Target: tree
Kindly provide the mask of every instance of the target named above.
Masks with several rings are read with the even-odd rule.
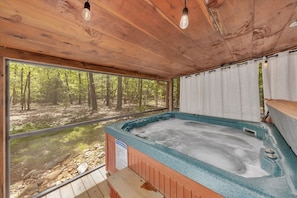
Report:
[[[14,64],[15,68],[14,66],[14,78],[13,83],[11,83],[13,88],[11,89],[13,89],[12,94],[12,104],[15,105],[17,104],[17,93],[16,88],[17,90],[16,86],[17,82],[16,84],[17,74],[17,68]],[[11,80],[13,79],[11,78],[10,78]]]
[[[31,71],[29,71],[27,77],[27,83],[26,83],[28,88],[27,99],[27,110],[30,110],[31,96]]]
[[[69,98],[70,105],[71,104],[73,104],[73,101],[70,88],[69,85],[67,72],[65,71],[64,73],[65,77],[65,81],[66,85]]]
[[[115,109],[120,110],[122,109],[122,97],[123,93],[122,86],[122,77],[120,76],[118,76],[118,81],[117,96],[117,108]]]
[[[82,85],[81,72],[79,72],[78,75],[78,104],[81,105],[82,103]]]
[[[156,83],[155,88],[155,106],[157,109],[158,105],[159,95],[158,90],[159,92],[159,88],[158,84],[159,86],[159,81],[155,81],[155,85]]]
[[[24,110],[24,105],[25,101],[24,97],[24,93],[23,89],[24,91],[23,83],[24,85],[23,78],[24,72],[24,68],[21,69],[21,73],[20,77],[21,83],[20,82],[21,86],[20,90],[21,94],[21,110]]]
[[[110,104],[110,93],[111,92],[110,88],[111,90],[110,85],[110,77],[107,73],[106,78],[106,106],[108,106],[109,108]]]
[[[142,104],[142,79],[138,79],[138,94],[139,108]]]
[[[89,93],[90,101],[92,108],[92,110],[98,110],[96,95],[96,91],[94,82],[93,73],[91,72],[87,73],[89,74],[89,91],[90,89]]]

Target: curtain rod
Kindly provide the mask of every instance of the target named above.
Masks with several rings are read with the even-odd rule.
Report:
[[[248,64],[248,61],[244,61],[246,62],[238,63],[237,62],[237,66],[246,65]]]
[[[266,56],[267,59],[275,57],[278,57],[278,54],[274,54]]]
[[[263,59],[263,56],[257,58],[255,58],[254,61],[258,61]]]
[[[289,53],[292,53],[297,52],[297,48],[295,49],[282,51],[275,54],[267,55],[268,56],[263,56],[256,58],[253,59],[253,61],[258,61],[264,59],[262,58],[266,58],[266,60],[273,57],[278,57],[278,53],[285,52],[285,51],[289,51]],[[247,63],[249,60],[246,61],[241,63],[238,63],[234,62],[222,64],[220,67],[216,68],[217,69],[221,68],[222,70],[225,69],[230,68],[231,64],[232,65],[238,64],[237,65],[247,64]],[[196,76],[202,74],[200,73],[208,72],[216,69],[211,69],[213,70],[207,70],[199,72],[195,74],[192,74]],[[190,75],[184,77],[187,77],[185,78],[192,76]]]

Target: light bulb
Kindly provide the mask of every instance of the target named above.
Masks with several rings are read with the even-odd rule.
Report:
[[[187,28],[189,24],[188,15],[188,11],[187,7],[185,7],[182,12],[182,16],[180,22],[180,27],[181,29],[185,29]]]
[[[88,1],[86,1],[84,5],[84,10],[83,8],[82,16],[84,20],[89,21],[91,18],[90,5]]]
[[[291,27],[294,28],[292,27],[297,27],[297,20],[293,22],[288,26]]]

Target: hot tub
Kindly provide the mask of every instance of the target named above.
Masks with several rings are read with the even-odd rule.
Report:
[[[287,197],[297,197],[297,157],[286,143],[276,128],[272,125],[261,123],[249,122],[176,112],[170,112],[143,118],[114,124],[106,126],[106,163],[107,171],[114,174],[119,169],[128,166],[143,178],[148,181],[166,197]],[[160,123],[164,121],[182,122],[195,128],[204,128],[202,140],[196,140],[195,132],[191,132],[194,136],[187,139],[189,132],[187,127],[184,129],[176,127],[170,128],[172,135],[179,138],[177,133],[186,134],[184,137],[185,144],[181,145],[173,140],[169,143],[164,143],[159,139],[155,137],[150,137],[142,130],[153,123]],[[233,141],[238,138],[235,134],[229,137],[228,133],[242,133],[247,135],[246,140],[239,139],[239,142],[244,148],[259,149],[257,158],[252,154],[236,148],[231,153]],[[246,161],[245,157],[256,159],[256,162],[251,162],[260,166],[256,170],[250,169],[250,164],[244,166],[240,161]],[[222,154],[223,158],[218,157],[215,163],[208,159],[204,160],[200,157],[215,156],[217,152]],[[218,134],[220,140],[217,144],[226,144],[226,148],[217,146],[211,138],[214,134]],[[210,127],[219,128],[213,133],[209,133],[205,124],[209,124]],[[188,152],[186,148],[192,145],[194,145],[194,153]],[[230,170],[222,165],[232,161]],[[244,158],[235,159],[236,154]],[[252,148],[255,144],[259,144],[258,147]],[[190,143],[190,139],[194,139],[194,143]],[[227,144],[231,144],[231,148],[227,148]],[[163,128],[159,134],[162,137]],[[173,145],[177,145],[179,148],[175,149]],[[197,132],[197,137],[202,135]],[[162,139],[168,139],[168,137]]]

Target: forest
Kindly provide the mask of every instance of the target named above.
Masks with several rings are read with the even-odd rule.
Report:
[[[118,119],[90,124],[84,124],[74,127],[65,129],[62,127],[70,124],[125,115],[130,115],[135,113],[166,109],[166,102],[167,82],[154,80],[135,78],[62,68],[53,66],[32,64],[15,61],[9,61],[8,73],[9,79],[8,97],[9,101],[9,133],[10,139],[9,143],[10,151],[10,189],[11,197],[29,197],[66,181],[79,174],[77,170],[80,164],[87,164],[89,170],[104,163],[104,148],[105,144],[104,133],[105,124],[121,121]],[[174,104],[178,107],[179,97],[179,79],[174,79]],[[34,130],[52,129],[54,131],[35,135]],[[30,133],[25,137],[16,137],[16,135]],[[130,116],[125,119],[135,118]]]
[[[117,114],[123,114],[141,112],[166,107],[166,90],[167,82],[163,81],[151,80],[119,76],[97,73],[46,66],[38,66],[31,64],[16,62],[10,62],[9,71],[9,90],[10,112],[11,116],[10,125],[10,130],[12,134],[25,131],[19,129],[24,127],[20,121],[26,112],[36,113],[42,117],[40,111],[45,113],[48,120],[43,120],[44,127],[51,127],[87,120],[95,118],[89,114],[93,113],[100,112],[106,107],[111,111],[118,112]],[[78,108],[82,110],[76,119],[70,119],[65,123],[62,118],[60,123],[56,120],[59,116],[57,113],[50,110],[51,108],[55,109],[59,109],[64,112],[70,111],[73,108]],[[28,119],[27,122],[35,125],[31,130],[42,128],[42,123],[34,123]],[[179,99],[179,90],[176,84],[175,89],[176,99]],[[13,112],[18,113],[19,117],[14,117]],[[51,117],[57,118],[51,122]]]

